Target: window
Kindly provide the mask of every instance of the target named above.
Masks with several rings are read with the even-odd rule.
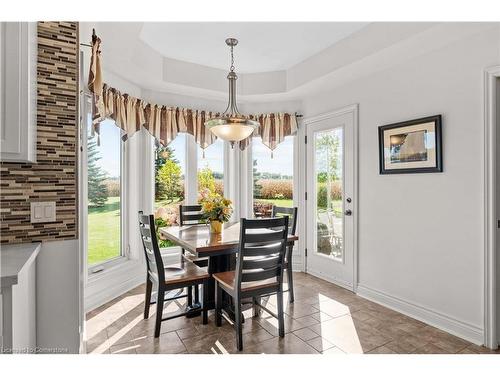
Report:
[[[343,147],[343,127],[315,133],[314,145],[315,149],[316,200],[316,230],[317,252],[324,255],[331,257],[335,260],[342,262],[343,258],[344,218],[343,213],[343,160],[344,156]]]
[[[112,260],[122,256],[122,176],[123,144],[119,129],[111,119],[101,122],[101,145],[97,145],[96,136],[92,136],[90,129],[92,121],[88,120],[87,151],[88,208],[87,224],[88,232],[88,244],[87,259],[89,268]]]
[[[178,211],[178,206],[184,202],[185,198],[186,154],[186,134],[180,133],[168,146],[157,146],[155,152],[155,219],[158,227],[170,226],[179,224]],[[169,241],[160,238],[159,247],[166,247],[174,245]]]
[[[294,158],[294,136],[288,136],[273,152],[266,146],[262,142],[260,137],[253,138],[252,143],[253,175],[253,209],[255,217],[269,217],[273,206],[293,207],[293,180]]]
[[[203,150],[198,146],[198,192],[205,190],[222,195],[224,194],[223,178],[224,176],[224,142],[218,138],[212,145]]]

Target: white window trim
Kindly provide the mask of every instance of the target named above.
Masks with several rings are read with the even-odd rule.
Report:
[[[129,260],[129,252],[128,231],[124,229],[128,227],[129,214],[128,216],[128,205],[129,197],[127,193],[129,161],[127,149],[128,149],[127,143],[120,140],[121,144],[120,145],[120,255],[96,264],[88,265],[88,275],[89,281],[93,279],[97,275],[117,266]],[[85,138],[85,147],[88,139],[87,132],[84,136]],[[88,241],[87,239],[86,256],[88,256]],[[88,211],[87,214],[85,220],[88,220]],[[88,232],[88,225],[87,227],[87,234]]]
[[[305,272],[306,261],[305,252],[306,237],[305,226],[305,214],[306,210],[305,199],[305,194],[306,190],[305,183],[305,132],[300,126],[294,137],[293,148],[293,206],[298,208],[297,234],[299,238],[294,248],[293,259],[293,270]],[[244,217],[253,217],[253,164],[252,141],[244,151],[240,152],[241,158],[240,168],[241,168],[240,180],[241,190],[240,194],[241,212]]]

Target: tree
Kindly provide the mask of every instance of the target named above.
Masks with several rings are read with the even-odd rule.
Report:
[[[254,159],[253,162],[253,196],[257,198],[261,197],[261,191],[262,187],[258,182],[260,178],[261,173],[257,171],[257,159]]]
[[[337,180],[341,172],[342,162],[339,156],[340,146],[340,140],[338,136],[324,135],[316,141],[318,163],[323,171],[318,174],[318,182],[325,182],[328,180]]]
[[[106,172],[96,163],[102,158],[99,155],[99,151],[97,148],[97,144],[94,138],[90,138],[87,143],[88,167],[88,199],[94,206],[103,207],[108,197],[108,191],[104,181],[107,176]]]
[[[155,199],[160,200],[165,198],[167,194],[166,186],[159,173],[161,168],[164,166],[167,161],[171,161],[179,166],[178,160],[174,158],[173,150],[168,146],[160,146],[156,148],[155,154]],[[182,190],[179,180],[179,195]],[[166,178],[170,180],[170,177]],[[166,173],[166,171],[163,172]]]
[[[181,187],[181,168],[177,161],[168,158],[160,168],[157,177],[162,188],[163,195],[168,201],[172,202],[176,198],[180,196],[182,190]]]
[[[202,191],[203,189],[207,189],[212,193],[216,193],[215,179],[214,175],[211,169],[207,166],[206,167],[198,171],[198,191]]]

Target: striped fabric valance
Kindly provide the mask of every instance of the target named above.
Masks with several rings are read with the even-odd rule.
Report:
[[[175,139],[178,133],[187,133],[193,135],[196,143],[203,149],[211,145],[217,139],[204,125],[205,121],[218,116],[219,113],[207,111],[173,107],[148,103],[139,98],[131,96],[103,83],[101,68],[101,54],[100,47],[101,41],[95,34],[92,39],[92,51],[89,76],[88,87],[92,95],[92,108],[93,130],[98,136],[99,144],[100,122],[107,118],[113,119],[118,127],[123,130],[125,140],[143,127],[158,140],[160,144],[166,145]],[[271,113],[265,114],[248,115],[248,118],[259,120],[260,126],[253,136],[261,136],[264,145],[273,150],[284,140],[285,136],[294,134],[297,130],[297,116],[286,113]],[[240,142],[239,148],[244,150],[250,141],[250,137]]]

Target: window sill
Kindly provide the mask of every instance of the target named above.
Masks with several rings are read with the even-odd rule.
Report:
[[[122,265],[129,261],[130,259],[124,256],[120,256],[109,260],[89,267],[88,272],[88,277],[89,279],[93,277],[106,272],[109,270],[113,269]]]
[[[85,300],[84,304],[86,313],[102,305],[145,282],[146,272],[144,263],[139,260],[134,260],[126,259],[125,261],[108,268],[103,271],[93,275],[89,275],[85,289]]]
[[[91,283],[92,284],[98,282],[103,279],[106,279],[113,276],[118,274],[122,274],[138,268],[142,266],[141,262],[137,260],[133,260],[123,257],[122,258],[115,260],[113,265],[109,265],[102,271],[95,273],[89,273],[87,283],[89,287]]]

